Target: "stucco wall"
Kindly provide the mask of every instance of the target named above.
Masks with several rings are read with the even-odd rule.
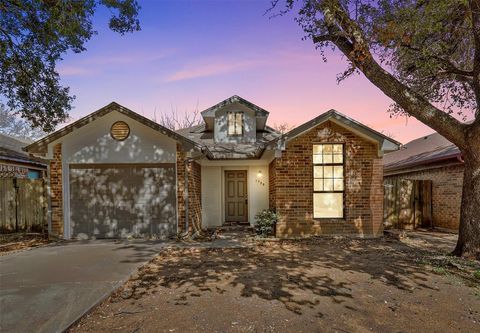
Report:
[[[224,200],[224,174],[225,170],[247,170],[248,213],[249,224],[253,225],[255,221],[254,218],[257,213],[264,209],[268,209],[269,203],[268,191],[269,187],[268,180],[268,165],[259,165],[251,166],[247,165],[231,166],[222,166],[220,161],[218,166],[202,166],[202,226],[209,227],[221,226],[224,221],[224,209],[225,205]],[[257,175],[261,170],[261,176]]]
[[[219,166],[202,166],[202,183],[201,187],[202,191],[202,199],[203,203],[202,208],[202,225],[205,227],[216,227],[222,225],[222,190],[221,192],[222,184],[222,168]]]
[[[215,117],[214,134],[214,138],[215,142],[220,143],[252,143],[256,141],[256,120],[254,111],[248,108],[243,105],[238,103],[233,103],[235,104],[228,105],[221,109],[216,111]],[[227,121],[227,116],[228,112],[237,112],[239,111],[244,113],[244,135],[240,136],[228,136],[227,133],[228,122]]]
[[[68,164],[71,163],[176,163],[176,141],[118,112],[112,112],[104,116],[89,124],[84,126],[61,138],[63,153],[63,161]],[[112,138],[110,134],[110,129],[113,123],[120,120],[126,122],[130,128],[130,134],[128,138],[123,141],[117,141]]]
[[[133,119],[118,112],[114,111],[78,129],[49,144],[49,158],[53,157],[53,148],[61,142],[61,173],[63,196],[63,209],[64,237],[68,239],[70,235],[70,202],[69,165],[76,163],[96,163],[100,164],[109,163],[176,163],[176,141],[140,123]],[[123,141],[114,140],[110,134],[110,128],[115,121],[124,121],[129,125],[130,131],[129,137]]]

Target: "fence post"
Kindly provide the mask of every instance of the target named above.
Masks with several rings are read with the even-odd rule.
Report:
[[[15,231],[18,232],[18,194],[19,186],[18,188],[17,178],[14,178],[13,180],[14,192],[14,198],[15,216]]]

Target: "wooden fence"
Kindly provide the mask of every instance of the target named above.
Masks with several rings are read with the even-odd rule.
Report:
[[[385,228],[392,228],[412,230],[418,227],[432,227],[432,180],[416,180],[400,179],[395,178],[384,180],[384,220]]]
[[[47,217],[46,219],[47,205],[45,183],[43,179],[24,179],[0,178],[0,232],[29,231],[46,231]]]

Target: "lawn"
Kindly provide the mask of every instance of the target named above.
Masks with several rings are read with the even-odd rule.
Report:
[[[71,332],[312,332],[480,332],[480,280],[478,276],[479,263],[449,258],[438,254],[450,245],[449,240],[424,238],[400,241],[391,239],[364,240],[341,238],[316,238],[302,241],[260,242],[251,248],[187,249],[167,249],[139,271],[122,288],[74,326]]]

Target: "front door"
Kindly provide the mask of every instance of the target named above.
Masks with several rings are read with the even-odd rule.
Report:
[[[247,211],[247,171],[243,170],[238,170],[236,171],[233,170],[229,171],[225,171],[225,222],[248,222]]]

